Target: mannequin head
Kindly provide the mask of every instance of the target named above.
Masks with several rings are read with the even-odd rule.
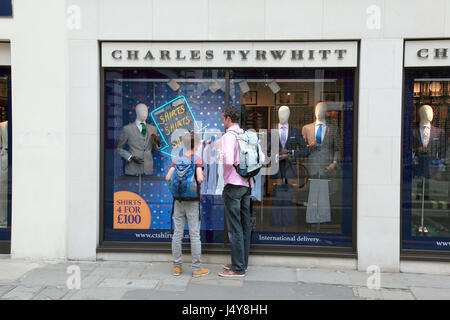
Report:
[[[289,118],[290,114],[290,110],[289,107],[285,106],[281,106],[278,111],[279,121],[283,125],[288,123]]]
[[[141,122],[146,121],[146,120],[148,116],[148,109],[146,105],[141,103],[136,106],[136,119]]]
[[[324,121],[325,120],[325,116],[327,111],[327,106],[325,102],[320,102],[316,104],[315,109],[315,114],[316,120]]]
[[[433,120],[433,111],[431,106],[427,105],[422,105],[419,110],[420,123],[424,124],[429,123]]]

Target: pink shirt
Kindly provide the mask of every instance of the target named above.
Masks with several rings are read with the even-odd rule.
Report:
[[[223,165],[223,171],[224,185],[230,184],[235,185],[249,187],[248,179],[241,176],[237,173],[235,167],[232,165],[239,165],[239,150],[238,143],[236,138],[233,134],[228,132],[228,130],[233,130],[239,133],[244,132],[237,124],[230,127],[225,134],[221,137],[221,146],[222,150],[221,154],[221,158]],[[250,179],[251,185],[253,187],[253,179]]]

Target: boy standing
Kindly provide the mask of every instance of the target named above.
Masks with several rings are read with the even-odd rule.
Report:
[[[181,157],[186,157],[195,163],[194,179],[196,179],[197,185],[197,191],[198,197],[189,201],[177,200],[174,201],[174,211],[173,215],[174,225],[174,231],[172,239],[172,251],[174,268],[173,269],[173,275],[177,276],[181,274],[182,270],[182,241],[186,219],[188,219],[191,250],[192,256],[192,273],[193,277],[197,277],[209,274],[209,270],[202,267],[201,262],[200,218],[200,185],[204,179],[203,166],[201,158],[195,158],[195,136],[193,130],[183,135],[182,142],[187,152]],[[166,181],[170,182],[175,171],[175,160],[166,177]]]

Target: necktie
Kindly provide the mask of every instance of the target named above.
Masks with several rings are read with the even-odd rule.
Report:
[[[144,137],[146,136],[146,127],[145,123],[141,123],[142,129],[142,131],[141,132]]]
[[[320,148],[322,140],[322,124],[318,124],[318,129],[316,135],[316,140],[319,148]]]
[[[423,145],[426,147],[428,145],[429,141],[429,136],[430,136],[429,132],[430,128],[427,126],[424,127],[423,138]]]
[[[287,136],[286,131],[286,126],[282,126],[281,139],[282,146],[284,149],[285,145]]]

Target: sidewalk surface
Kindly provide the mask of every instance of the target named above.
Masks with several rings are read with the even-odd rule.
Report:
[[[221,300],[225,299],[242,300],[313,300],[317,299],[334,300],[383,299],[389,300],[440,299],[450,300],[450,276],[397,273],[380,273],[380,290],[368,289],[367,281],[371,274],[350,270],[335,270],[267,267],[249,266],[246,277],[241,279],[220,278],[217,273],[222,270],[222,265],[214,264],[203,265],[211,270],[210,274],[199,278],[191,277],[191,264],[183,264],[183,272],[179,277],[172,276],[172,263],[162,262],[127,262],[113,261],[79,262],[75,261],[61,262],[38,261],[11,259],[8,255],[0,257],[0,299],[75,300],[89,299],[94,300],[143,300],[147,299],[156,300],[160,299],[169,300]],[[78,269],[80,273],[80,288],[76,290]]]

